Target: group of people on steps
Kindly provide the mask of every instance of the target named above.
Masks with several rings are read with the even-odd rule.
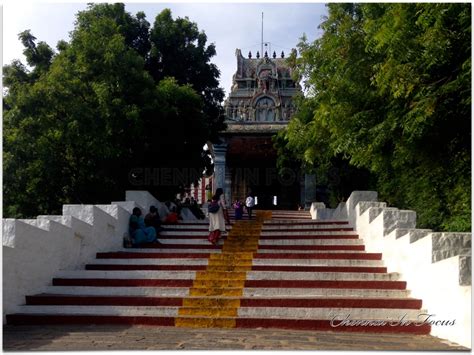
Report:
[[[217,188],[215,193],[210,201],[208,201],[209,225],[209,232],[208,241],[214,245],[218,245],[220,238],[226,234],[226,223],[230,225],[230,221],[228,213],[227,206],[223,190],[222,188]],[[255,198],[249,193],[245,201],[245,208],[248,214],[248,218],[252,219],[252,212],[255,205]],[[235,219],[239,220],[243,218],[244,204],[238,199],[232,204],[235,212]]]
[[[157,234],[163,229],[161,226],[161,220],[158,214],[158,212],[155,206],[151,206],[148,214],[143,219],[142,213],[140,208],[136,207],[133,210],[129,220],[129,232],[130,240],[127,240],[125,246],[137,246],[141,244],[148,243],[153,243],[160,244],[157,238]]]
[[[135,207],[129,220],[129,236],[124,243],[124,247],[136,247],[140,245],[148,243],[161,244],[158,240],[159,232],[163,230],[162,221],[155,206],[151,206],[147,215],[143,218],[141,208]],[[208,202],[209,228],[209,234],[208,239],[213,245],[217,245],[222,236],[226,234],[226,223],[230,225],[230,220],[224,193],[222,188],[217,188],[215,193]],[[252,217],[252,212],[255,205],[255,200],[251,193],[249,193],[244,204],[238,199],[234,201],[233,206],[235,213],[235,219],[239,220],[243,218],[244,206],[250,220]],[[177,223],[178,219],[175,210],[171,209],[170,213],[164,218],[164,223]]]

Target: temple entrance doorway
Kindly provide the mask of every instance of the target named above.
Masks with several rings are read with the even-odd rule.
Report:
[[[232,201],[239,199],[243,202],[250,192],[256,198],[256,209],[288,209],[295,210],[300,202],[300,192],[301,178],[299,172],[295,171],[289,171],[280,176],[276,167],[276,153],[273,148],[273,144],[270,137],[232,137],[229,141],[229,149],[227,153],[227,167],[230,173],[231,197]]]

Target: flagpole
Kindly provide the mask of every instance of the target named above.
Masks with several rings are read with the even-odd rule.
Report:
[[[263,50],[263,22],[264,14],[262,11],[262,15],[261,30],[261,53],[262,59],[264,55]]]

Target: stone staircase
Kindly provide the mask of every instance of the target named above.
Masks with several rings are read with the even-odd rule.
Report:
[[[207,223],[200,221],[167,226],[160,239],[164,246],[148,245],[141,248],[98,253],[94,262],[86,265],[85,270],[59,272],[44,294],[26,295],[26,303],[18,313],[6,315],[7,324],[136,324],[184,327],[267,328],[428,334],[431,326],[415,324],[421,312],[422,300],[410,298],[410,293],[397,273],[387,273],[380,253],[366,253],[363,241],[345,221],[313,221],[307,211],[256,211],[256,219],[236,221],[232,219],[232,226],[222,246],[212,246],[207,240]]]

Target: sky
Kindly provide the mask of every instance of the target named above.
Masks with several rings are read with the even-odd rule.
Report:
[[[188,17],[192,21],[197,23],[199,29],[205,32],[209,43],[215,43],[217,54],[212,60],[221,72],[221,87],[228,93],[230,89],[233,75],[236,69],[235,49],[240,48],[244,57],[251,50],[254,57],[261,44],[261,17],[264,12],[264,42],[270,42],[271,50],[280,55],[282,50],[287,54],[295,47],[304,32],[310,41],[322,35],[318,27],[327,11],[323,3],[221,3],[217,2],[207,3],[151,3],[125,2],[125,10],[135,15],[139,11],[144,11],[149,22],[153,25],[155,16],[165,8],[170,8],[174,17]],[[62,39],[69,42],[69,34],[74,28],[75,15],[88,6],[86,2],[63,3],[29,2],[13,1],[3,3],[3,64],[9,64],[14,59],[19,59],[26,65],[26,61],[22,53],[23,49],[17,35],[28,28],[38,41],[44,41],[55,49],[57,42]]]

